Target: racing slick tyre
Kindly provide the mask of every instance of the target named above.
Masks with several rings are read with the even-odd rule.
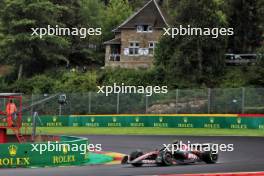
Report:
[[[161,151],[159,154],[161,158],[161,160],[162,162],[157,165],[164,166],[169,166],[173,165],[173,156],[171,152],[165,151]]]
[[[143,152],[139,151],[135,151],[131,153],[129,159],[130,157],[130,161],[132,161],[137,158],[143,155]],[[136,167],[140,167],[144,164],[142,163],[131,163],[132,166]]]
[[[209,152],[204,152],[202,155],[202,159],[205,163],[210,164],[215,164],[217,162],[218,158],[218,154],[211,153],[213,152],[211,151],[207,151]]]

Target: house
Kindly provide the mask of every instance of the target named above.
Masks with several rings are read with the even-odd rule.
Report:
[[[163,28],[168,26],[163,14],[156,0],[150,0],[149,2],[120,25],[111,32],[115,32],[115,38],[111,40],[104,43],[106,47],[105,58],[105,67],[113,67],[130,68],[134,69],[139,68],[148,68],[153,65],[154,51],[157,44],[163,33]]]

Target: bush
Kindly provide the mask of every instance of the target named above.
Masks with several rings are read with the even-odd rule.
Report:
[[[106,85],[112,85],[115,83],[119,84],[120,86],[123,82],[125,85],[142,86],[154,85],[153,86],[164,84],[163,83],[162,77],[161,79],[157,73],[156,75],[156,70],[152,69],[153,70],[144,70],[138,69],[140,70],[126,69],[119,68],[117,69],[107,69],[103,71],[98,79],[99,84]]]
[[[8,85],[3,77],[0,76],[0,92],[4,92],[8,91]]]
[[[236,88],[245,86],[247,82],[247,70],[243,69],[239,68],[241,67],[235,68],[237,67],[232,67],[229,69],[227,69],[226,73],[223,78],[221,82],[220,86],[224,88]]]
[[[26,79],[22,79],[15,81],[15,82],[10,85],[9,84],[8,92],[15,92],[20,93],[31,94],[33,89],[32,85],[31,84],[30,80]]]
[[[11,90],[14,92],[19,92],[27,94],[33,94],[31,93],[38,94],[47,93],[51,93],[53,92],[53,88],[55,84],[55,80],[45,75],[39,75],[29,79],[23,79],[25,78],[15,81],[14,83],[10,85],[8,89],[9,91]]]
[[[45,75],[40,75],[36,76],[30,79],[30,83],[32,84],[33,90],[32,88],[32,93],[37,94],[48,93],[52,93],[54,92],[54,88],[56,80],[52,78]]]
[[[96,72],[81,73],[73,72],[75,73],[69,72],[65,72],[61,74],[56,75],[58,76],[56,77],[51,74],[44,74],[35,76],[29,79],[24,79],[24,78],[16,81],[8,86],[5,82],[3,78],[0,78],[0,82],[2,82],[0,88],[1,91],[8,91],[19,92],[27,94],[42,94],[47,93],[49,94],[58,92],[73,93],[80,92],[78,93],[84,92],[95,91],[97,86],[96,81]]]
[[[81,73],[73,72],[69,72],[71,73],[64,73],[62,77],[59,81],[56,82],[55,89],[56,92],[60,92],[73,93],[73,92],[78,93],[84,92],[95,91],[96,89],[97,84],[96,83],[96,77],[97,77],[95,72]]]

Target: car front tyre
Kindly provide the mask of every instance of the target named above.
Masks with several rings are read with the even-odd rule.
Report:
[[[129,159],[130,157],[130,161],[132,161],[137,158],[143,155],[143,152],[139,151],[135,151],[131,153]],[[142,163],[131,163],[132,166],[136,167],[140,167],[144,164]]]

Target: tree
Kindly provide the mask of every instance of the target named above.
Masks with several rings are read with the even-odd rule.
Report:
[[[105,23],[104,28],[105,40],[111,39],[113,36],[114,35],[110,32],[114,29],[113,28],[118,26],[132,14],[132,10],[127,0],[119,1],[121,0],[110,0],[110,2],[108,6],[107,7],[105,17]]]
[[[251,53],[255,52],[257,48],[261,45],[261,41],[263,41],[262,34],[263,36],[263,14],[264,16],[263,9],[263,5],[264,7],[263,1],[253,0],[229,0],[227,6],[227,11],[230,27],[233,27],[235,35],[229,37],[229,48],[230,52],[237,53]]]
[[[103,28],[105,16],[105,7],[103,3],[97,0],[81,0],[80,19],[80,23],[83,27],[90,28]],[[102,43],[104,42],[103,39],[103,34],[104,36],[103,32],[101,36],[87,36],[87,38],[86,39],[81,41],[81,46],[83,46],[80,51],[80,55],[85,57],[86,59],[88,64],[93,64],[102,65],[104,60],[104,55],[101,55],[101,53],[104,53],[104,49]]]
[[[264,46],[260,47],[257,51],[258,53],[258,57],[257,62],[255,66],[253,66],[251,73],[249,76],[249,81],[248,81],[250,85],[259,86],[263,87],[264,85],[264,68],[263,70],[264,66]]]
[[[62,13],[60,20],[63,23],[68,27],[73,28],[71,27],[77,28],[75,27],[82,28],[101,28],[103,25],[105,11],[105,7],[102,1],[94,0],[62,0],[51,0],[56,4],[65,7]],[[72,65],[84,65],[101,64],[100,56],[102,40],[102,36],[90,36],[88,34],[86,38],[80,38],[80,36],[69,36],[66,38],[70,41],[69,60]]]
[[[4,6],[4,1],[2,1],[0,2],[0,8],[3,9]],[[1,15],[1,13],[0,14]],[[1,12],[1,11],[0,12]]]
[[[155,54],[155,66],[166,73],[165,79],[172,87],[185,86],[189,86],[193,84],[212,86],[215,85],[216,78],[222,74],[224,69],[224,55],[226,48],[226,36],[218,36],[218,38],[212,38],[212,36],[201,36],[191,35],[179,36],[173,39],[170,37],[164,37],[159,44]],[[174,27],[180,28],[179,24],[185,27],[189,26],[196,28],[216,28],[227,27],[226,17],[221,10],[221,1],[213,0],[202,0],[193,2],[192,0],[181,0],[176,9],[176,15],[174,18],[173,23]]]
[[[46,27],[49,25],[53,26],[62,24],[58,20],[61,14],[63,7],[54,4],[47,0],[32,1],[24,0],[6,0],[5,2],[6,4],[3,10],[1,18],[2,18],[4,39],[1,43],[1,48],[3,48],[3,57],[5,58],[5,62],[13,65],[17,68],[18,72],[18,78],[19,80],[22,76],[24,72],[26,76],[41,72],[46,68],[57,64],[61,61],[67,61],[65,54],[67,50],[69,44],[67,40],[62,37],[54,36],[43,36],[42,40],[39,36],[31,36],[32,31],[31,28],[37,28]]]
[[[147,4],[148,0],[129,0],[129,4],[130,4],[133,10],[137,10],[143,7],[146,2]]]
[[[2,0],[0,3],[0,47],[1,45],[1,41],[2,41],[4,36],[3,34],[3,30],[2,17],[1,19],[3,12],[2,11],[4,7],[4,3]],[[0,48],[0,61],[1,63],[3,58],[2,57],[2,53]]]

